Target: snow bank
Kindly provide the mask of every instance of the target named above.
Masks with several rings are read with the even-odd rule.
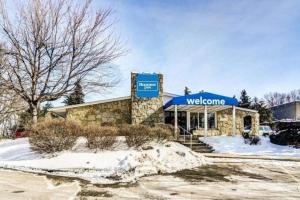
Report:
[[[30,160],[35,159],[42,158],[42,156],[34,152],[30,149],[30,145],[27,138],[19,138],[21,139],[12,140],[8,139],[4,140],[0,140],[0,161],[11,161],[26,160]]]
[[[246,144],[244,143],[244,139],[240,136],[211,136],[213,137],[208,137],[204,138],[204,136],[198,139],[212,146],[215,150],[215,152],[224,153],[240,154],[249,155],[258,155],[281,156],[285,156],[300,157],[300,149],[293,148],[293,147],[277,145],[270,142],[268,137],[260,137],[261,141],[261,144],[257,145],[252,145]]]
[[[95,183],[109,183],[135,181],[141,176],[160,173],[169,173],[184,169],[197,167],[206,164],[205,158],[200,154],[190,151],[190,149],[180,144],[173,142],[169,142],[165,144],[150,144],[154,149],[146,150],[136,150],[132,149],[126,150],[104,151],[95,153],[88,150],[84,150],[82,143],[85,141],[80,138],[76,145],[76,150],[63,152],[56,156],[51,158],[46,158],[39,154],[30,150],[30,146],[27,139],[20,139],[0,142],[0,167],[16,169],[34,172],[49,173],[59,175],[77,177],[91,181]],[[84,151],[79,153],[79,150]]]

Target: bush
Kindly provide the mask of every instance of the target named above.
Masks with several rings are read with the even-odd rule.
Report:
[[[252,136],[251,138],[250,136],[250,145],[256,145],[260,144],[260,137],[256,136]]]
[[[113,122],[105,122],[101,123],[101,126],[106,126],[113,127],[117,125]]]
[[[150,128],[146,126],[142,125],[124,125],[120,127],[118,133],[121,136],[125,136],[127,145],[130,147],[139,147],[148,142],[151,141]]]
[[[244,132],[243,131],[242,136],[244,139],[249,139],[250,137],[250,136],[249,132]]]
[[[102,150],[106,150],[113,149],[113,145],[114,145],[116,141],[117,129],[116,127],[105,126],[93,125],[89,125],[83,129],[83,137],[84,135],[87,139],[87,146],[89,147],[87,148],[99,150],[98,149]]]
[[[284,145],[290,145],[296,147],[300,147],[300,129],[296,128],[288,128],[290,129],[280,131],[275,134],[270,135],[270,142],[275,143],[273,144]]]
[[[260,144],[260,138],[258,136],[252,135],[254,136],[249,136],[246,140],[245,138],[245,143],[248,144],[252,145],[256,145]]]
[[[151,128],[151,137],[159,143],[165,142],[165,141],[173,139],[173,134],[172,127],[168,126],[164,126],[161,125]]]
[[[52,153],[71,149],[75,143],[79,132],[81,131],[81,127],[77,124],[73,122],[63,120],[53,119],[47,119],[38,122],[37,124],[32,125],[29,129],[29,141],[32,147],[32,149],[37,151],[41,153]]]

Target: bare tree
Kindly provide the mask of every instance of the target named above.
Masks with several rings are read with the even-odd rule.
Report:
[[[76,82],[80,79],[82,86],[86,89],[94,89],[94,91],[100,91],[104,88],[114,86],[117,75],[113,65],[107,65],[122,54],[119,41],[114,36],[109,19],[111,12],[110,10],[97,10],[95,13],[90,7],[92,1],[88,1],[77,3],[75,1],[59,0],[29,0],[27,1],[16,1],[17,10],[12,14],[7,15],[7,9],[3,1],[1,4],[1,12],[0,19],[1,31],[0,42],[4,44],[2,51],[3,61],[0,71],[0,79],[4,88],[12,90],[28,103],[29,108],[33,116],[33,122],[37,123],[37,114],[40,104],[45,101],[53,101],[63,96],[72,91]]]
[[[10,91],[3,89],[0,86],[0,135],[3,134],[7,134],[11,128],[18,124],[18,117],[20,113],[26,109],[26,107],[25,103],[19,96],[14,93],[15,92],[10,90]]]
[[[300,100],[300,90],[292,90],[292,91],[285,93],[271,92],[265,95],[264,97],[269,107],[270,105],[270,107],[274,106],[295,101]]]

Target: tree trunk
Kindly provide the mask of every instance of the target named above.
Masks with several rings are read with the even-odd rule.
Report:
[[[37,123],[38,115],[38,105],[32,105],[32,120],[33,124],[36,124]]]

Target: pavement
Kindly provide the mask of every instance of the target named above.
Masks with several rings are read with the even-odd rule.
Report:
[[[276,156],[258,155],[252,155],[238,154],[220,153],[202,153],[202,155],[203,155],[210,158],[224,158],[241,159],[251,159],[266,160],[270,160],[285,161],[289,161],[300,162],[300,158],[299,157],[283,156]]]
[[[103,185],[97,185],[82,181],[60,177],[52,177],[14,171],[0,170],[0,199],[96,199],[201,199],[270,199],[274,200],[291,199],[300,199],[300,161],[296,158],[280,158],[234,155],[210,154],[209,160],[212,164],[191,170],[186,170],[176,173],[144,177],[140,179],[137,183],[125,184]]]
[[[78,193],[81,189],[80,185],[78,181],[66,182],[61,183],[57,181],[48,179],[46,176],[37,175],[29,173],[25,173],[16,171],[6,170],[0,170],[0,199],[10,200],[25,200],[23,199],[42,200],[55,199],[59,200],[74,199]]]

